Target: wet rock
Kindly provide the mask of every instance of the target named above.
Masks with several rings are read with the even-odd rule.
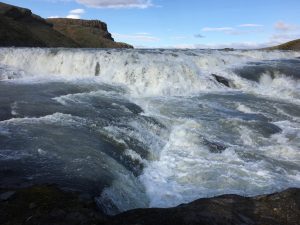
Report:
[[[233,88],[234,88],[234,86],[232,82],[226,78],[223,77],[215,74],[211,74],[217,82],[218,82],[228,87]]]
[[[37,207],[36,203],[30,203],[29,205],[29,209],[33,209]]]
[[[66,215],[66,220],[71,222],[73,224],[87,224],[87,222],[88,222],[86,217],[82,214],[79,212],[72,212]]]
[[[79,199],[82,201],[90,202],[93,201],[93,197],[89,194],[87,193],[83,193],[79,195]]]
[[[64,210],[60,209],[55,209],[53,210],[49,213],[49,216],[54,219],[64,219],[65,215],[66,217],[66,212]]]
[[[230,51],[234,51],[234,48],[225,48],[220,50],[225,51],[227,52]]]
[[[15,193],[14,191],[7,191],[9,192],[5,192],[0,195],[0,201],[5,201],[12,197]]]
[[[69,225],[84,224],[82,225],[101,224],[106,221],[106,217],[98,210],[96,204],[93,202],[83,200],[79,198],[79,193],[63,191],[52,185],[45,185],[43,186],[33,186],[28,188],[16,189],[13,198],[10,198],[6,201],[0,201],[0,224],[11,225],[17,225],[24,224],[36,225],[40,224],[47,225]]]
[[[191,203],[181,205],[177,207],[166,209],[140,209],[129,211],[112,218],[111,225],[125,225],[129,224],[150,225],[220,225],[294,225],[298,225],[300,220],[300,189],[291,189],[278,193],[250,198],[233,195],[225,195],[213,198],[197,200]]]
[[[100,65],[98,61],[95,68],[95,76],[99,76],[100,74]]]
[[[213,153],[221,153],[226,150],[227,147],[223,145],[220,143],[208,141],[209,140],[204,139],[203,141],[206,146],[208,147],[210,152]]]
[[[298,225],[300,220],[300,189],[294,188],[278,193],[249,198],[236,195],[227,195],[211,198],[200,199],[188,204],[183,204],[173,208],[161,209],[139,209],[133,210],[111,217],[106,216],[97,210],[96,204],[89,201],[85,202],[78,193],[62,191],[54,186],[45,185],[47,186],[35,186],[28,188],[15,190],[14,197],[0,202],[0,224],[11,225],[27,224],[34,225],[42,224],[45,225],[51,225],[55,224],[60,225],[89,225],[93,224],[114,225],[199,225],[292,225]],[[28,207],[29,202],[36,204],[36,207]]]

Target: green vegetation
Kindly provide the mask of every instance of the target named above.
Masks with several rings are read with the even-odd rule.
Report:
[[[107,30],[106,24],[100,21],[74,20],[70,19],[50,20],[48,21],[34,14],[28,9],[18,7],[10,5],[4,3],[0,3],[0,46],[7,47],[59,47],[74,48],[78,47],[85,48],[133,48],[130,45],[121,43],[114,42],[110,34]]]
[[[293,41],[292,41],[276,46],[268,48],[266,49],[271,50],[289,50],[300,51],[300,39],[298,39]]]
[[[85,20],[71,19],[59,18],[57,19],[47,19],[47,22],[53,24],[53,28],[65,36],[71,39],[75,42],[81,47],[86,48],[133,48],[130,45],[122,43],[115,42],[110,33],[108,32],[106,24],[100,21],[96,20]]]

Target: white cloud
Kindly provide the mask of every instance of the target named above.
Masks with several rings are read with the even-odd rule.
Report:
[[[270,40],[271,42],[276,44],[280,44],[291,41],[297,39],[299,39],[300,35],[300,33],[296,34],[282,33],[276,33],[278,34],[273,34],[270,38]]]
[[[83,9],[74,9],[69,12],[71,14],[84,14],[85,12],[85,10]]]
[[[230,27],[206,27],[201,30],[204,32],[226,32],[235,30],[234,28]]]
[[[270,41],[275,42],[273,43],[279,44],[294,40],[300,38],[300,26],[295,24],[291,24],[281,21],[277,21],[279,22],[275,23],[274,27],[277,32],[273,34],[270,38]]]
[[[66,16],[66,18],[73,19],[80,19],[80,15],[76,14],[70,14]]]
[[[264,25],[256,24],[252,24],[248,23],[250,24],[241,24],[234,27],[206,27],[202,28],[202,32],[222,32],[226,34],[233,35],[242,35],[259,32],[261,31],[261,27]]]
[[[237,26],[239,27],[263,27],[263,25],[259,24],[254,24],[248,23],[250,24],[241,24]]]
[[[250,31],[245,31],[239,30],[235,28],[231,27],[206,27],[202,29],[202,32],[222,32],[226,34],[233,35],[241,35],[249,32]]]
[[[150,33],[144,32],[139,32],[134,34],[139,35],[143,35],[147,36],[151,34]]]
[[[267,47],[272,45],[272,43],[268,42],[264,43],[248,42],[233,42],[235,43],[219,44],[196,44],[192,45],[188,44],[182,44],[170,47],[171,48],[191,49],[222,49],[226,48],[243,49],[257,49]]]
[[[185,36],[171,36],[170,39],[176,40],[180,40],[187,39],[187,37]]]
[[[46,18],[52,19],[50,18],[59,18],[59,16],[50,16]]]
[[[75,19],[80,19],[82,14],[86,13],[85,12],[85,10],[83,9],[74,9],[70,11],[69,10],[69,15],[66,16],[66,18]]]
[[[150,42],[156,42],[160,41],[160,39],[156,37],[152,36],[148,34],[137,34],[129,35],[125,34],[113,33],[113,36],[118,39],[123,40],[135,41]]]
[[[291,31],[300,30],[300,26],[295,25],[293,24],[289,24],[282,21],[280,21],[275,24],[275,29],[279,31],[285,31],[283,32]]]
[[[89,7],[100,8],[139,8],[144,9],[153,6],[151,0],[76,0],[76,2],[77,2],[84,5]]]
[[[252,31],[238,30],[238,29],[231,27],[216,27],[218,28],[210,27],[206,27],[202,29],[202,32],[222,32],[226,34],[233,35],[241,35],[247,33],[254,32]]]

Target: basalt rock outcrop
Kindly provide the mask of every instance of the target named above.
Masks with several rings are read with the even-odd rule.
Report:
[[[54,19],[47,19],[48,23],[53,24],[53,29],[59,32],[65,36],[71,39],[75,42],[82,47],[87,48],[133,48],[129,44],[115,42],[111,35],[108,31],[106,23],[102,22],[98,20],[87,20],[75,19],[57,18]]]
[[[106,24],[100,21],[94,20],[90,21],[86,20],[60,19],[50,20],[46,20],[39,16],[32,13],[29,9],[18,7],[0,2],[0,47],[55,47],[78,48],[133,48],[129,45],[115,42],[109,32],[108,32]]]
[[[11,190],[5,189],[0,189],[0,224],[7,225],[27,224],[34,225],[40,224],[47,225],[53,224],[62,225],[92,225],[92,224],[115,225],[220,225],[298,225],[300,220],[300,189],[292,188],[282,192],[268,195],[264,195],[250,198],[236,195],[225,195],[212,198],[200,199],[188,204],[184,204],[173,208],[159,209],[160,208],[144,209],[137,209],[126,212],[113,217],[104,215],[97,207],[92,197],[81,194],[63,191],[54,186],[44,185]]]

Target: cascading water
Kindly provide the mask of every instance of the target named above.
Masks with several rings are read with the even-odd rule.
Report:
[[[140,207],[170,207],[200,198],[235,192],[247,196],[266,193],[290,187],[300,187],[300,52],[262,51],[171,50],[99,50],[3,48],[0,52],[0,170],[2,187],[15,185],[35,183],[55,183],[63,187],[89,193],[96,196],[98,204],[109,214]]]

